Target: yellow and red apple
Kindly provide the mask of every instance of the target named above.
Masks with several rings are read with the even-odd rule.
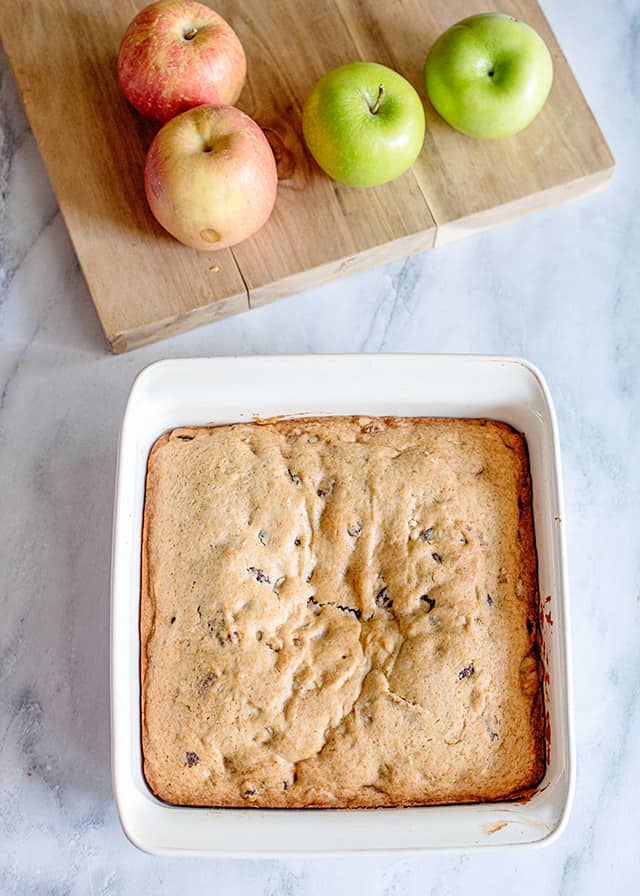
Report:
[[[276,163],[270,146],[263,132],[255,122],[235,107],[203,105],[180,114],[162,127],[150,147],[145,164],[145,190],[151,211],[162,226],[179,241],[194,248],[207,251],[223,249],[234,245],[255,233],[268,219],[275,203],[277,188]]]
[[[202,104],[231,105],[238,99],[246,78],[246,61],[242,46],[235,32],[220,15],[205,5],[194,0],[160,0],[147,6],[132,20],[121,42],[118,61],[118,76],[122,90],[129,101],[143,116],[164,122],[185,110]]]

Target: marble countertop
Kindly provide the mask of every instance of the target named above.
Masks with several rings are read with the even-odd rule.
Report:
[[[617,159],[617,172],[607,192],[500,227],[493,231],[319,289],[124,356],[110,356],[4,55],[0,60],[0,894],[99,894],[103,896],[221,893],[299,896],[332,893],[410,894],[495,893],[628,894],[640,892],[640,856],[634,814],[640,789],[640,472],[640,182],[638,175],[640,136],[640,7],[634,1],[595,0],[587,6],[577,0],[547,0],[544,7]],[[550,848],[477,854],[281,861],[159,860],[140,853],[122,835],[113,803],[109,769],[108,624],[111,511],[118,428],[134,375],[150,362],[163,357],[262,353],[383,351],[505,353],[525,356],[541,367],[548,380],[558,411],[563,455],[571,591],[578,767],[575,806],[565,834]]]

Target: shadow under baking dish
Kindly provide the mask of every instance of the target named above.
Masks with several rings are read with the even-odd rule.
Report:
[[[134,844],[151,853],[223,856],[348,853],[376,851],[403,852],[546,843],[559,834],[568,816],[574,788],[574,768],[571,687],[568,671],[568,604],[558,436],[552,403],[541,373],[523,360],[496,357],[428,355],[313,355],[171,360],[156,363],[142,372],[132,388],[121,432],[114,516],[111,634],[112,754],[114,792],[123,829]],[[367,809],[284,809],[183,807],[162,802],[151,793],[143,776],[140,737],[139,645],[138,628],[141,529],[148,450],[159,435],[176,426],[249,422],[257,417],[353,415],[484,417],[505,421],[526,436],[530,456],[540,595],[544,607],[541,645],[546,667],[547,769],[539,788],[524,801]]]

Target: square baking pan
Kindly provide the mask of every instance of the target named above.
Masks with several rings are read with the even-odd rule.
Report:
[[[267,856],[472,849],[548,843],[559,835],[568,817],[573,795],[575,770],[570,669],[569,616],[558,432],[552,402],[542,374],[522,359],[471,355],[412,355],[364,354],[209,358],[159,361],[142,371],[132,387],[123,422],[119,447],[113,529],[111,640],[112,767],[115,798],[123,829],[133,844],[150,853],[201,856]],[[543,781],[527,801],[366,810],[209,809],[168,805],[154,797],[143,777],[140,730],[139,617],[141,537],[146,465],[151,446],[162,433],[177,426],[244,422],[276,416],[319,416],[364,415],[486,417],[504,421],[526,435],[530,457],[541,604],[542,647],[547,728],[547,768]]]

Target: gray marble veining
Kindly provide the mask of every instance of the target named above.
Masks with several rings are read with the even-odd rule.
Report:
[[[638,894],[640,866],[635,816],[640,788],[640,474],[638,466],[640,439],[640,70],[638,64],[639,2],[547,0],[544,7],[613,149],[619,166],[610,190],[577,203],[546,211],[468,240],[405,260],[121,357],[108,355],[85,285],[4,56],[0,64],[0,893],[113,896],[211,892],[295,896],[365,892],[381,896],[466,893]],[[578,771],[575,807],[565,835],[548,850],[420,857],[246,862],[153,859],[130,847],[120,831],[111,796],[109,762],[108,668],[108,609],[111,511],[117,433],[129,386],[140,369],[155,358],[214,354],[382,350],[482,352],[525,355],[545,371],[557,406],[562,442],[570,566]]]

